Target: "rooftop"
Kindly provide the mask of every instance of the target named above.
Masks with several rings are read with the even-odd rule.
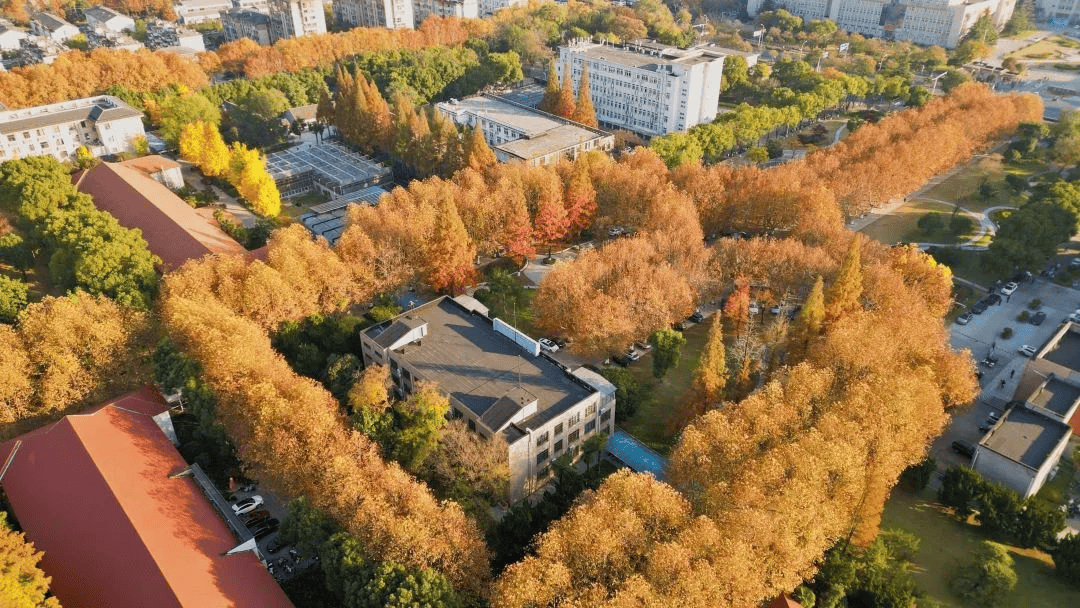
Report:
[[[1080,335],[1076,330],[1080,329],[1070,323],[1070,327],[1063,332],[1058,340],[1051,339],[1050,348],[1043,354],[1042,358],[1075,371],[1080,371]]]
[[[660,66],[671,65],[692,65],[717,61],[723,61],[724,54],[720,49],[709,50],[698,48],[685,50],[650,42],[642,42],[621,47],[587,41],[577,41],[564,46],[567,50],[591,59],[617,64],[627,67],[659,72]]]
[[[87,18],[92,17],[99,21],[106,21],[118,17],[126,17],[114,9],[102,6],[95,6],[84,9],[84,13]]]
[[[50,31],[55,31],[64,26],[75,27],[65,20],[50,13],[42,12],[35,14],[34,19],[41,26]]]
[[[388,192],[379,186],[371,186],[324,203],[314,206],[307,212],[298,217],[299,221],[312,232],[314,236],[322,236],[332,245],[344,231],[349,206],[353,204],[365,204],[376,205],[381,197]]]
[[[1046,381],[1045,384],[1027,399],[1033,404],[1051,411],[1064,417],[1080,397],[1080,388],[1075,387],[1051,375]]]
[[[86,120],[94,120],[98,122],[105,122],[133,117],[141,117],[142,113],[129,106],[118,98],[104,95],[43,106],[0,112],[0,134],[18,133],[23,131],[57,125],[61,125]]]
[[[1006,413],[1002,420],[980,441],[980,446],[1033,469],[1039,469],[1064,436],[1071,435],[1071,427],[1064,423],[1023,407],[1014,407]]]
[[[167,409],[160,396],[149,386],[79,415],[71,415],[0,446],[0,482],[28,539],[44,554],[40,566],[51,579],[50,588],[65,608],[139,608],[149,606],[224,606],[259,608],[292,607],[286,596],[252,552],[224,555],[237,544],[234,537],[192,479],[173,476],[188,466],[152,418]]]
[[[588,397],[594,391],[544,355],[535,356],[525,351],[508,337],[493,330],[492,320],[478,313],[473,313],[453,299],[443,297],[413,309],[398,318],[428,323],[427,334],[420,342],[414,342],[399,350],[398,358],[412,366],[422,379],[434,382],[451,397],[483,420],[488,418],[493,423],[506,418],[507,398],[517,402],[522,395],[529,395],[537,401],[535,414],[510,426],[537,428],[545,422]],[[392,321],[365,330],[371,338],[380,340],[379,334],[395,325]],[[520,430],[509,432],[508,442],[520,436]]]
[[[312,121],[316,119],[318,104],[310,104],[306,105],[294,107],[287,110],[295,120],[308,121]]]
[[[162,171],[181,167],[180,163],[159,155],[149,155],[120,162],[121,165],[137,170],[147,175],[151,175]]]
[[[341,145],[330,142],[324,142],[319,144],[305,145],[270,154],[266,158],[267,170],[273,179],[277,180],[313,171],[339,186],[371,180],[389,174],[390,169],[356,153]]]
[[[560,125],[539,137],[523,138],[500,144],[496,148],[516,157],[527,160],[543,156],[573,147],[601,136],[586,129],[572,125]]]

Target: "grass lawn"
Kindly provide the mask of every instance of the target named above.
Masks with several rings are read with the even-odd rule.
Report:
[[[668,434],[668,420],[675,406],[689,386],[699,358],[707,340],[710,318],[706,322],[693,325],[683,332],[686,341],[681,350],[681,356],[677,367],[669,371],[663,379],[657,381],[652,375],[652,353],[647,353],[628,367],[638,381],[653,387],[651,396],[638,410],[631,419],[619,423],[621,427],[654,450],[665,456],[669,453],[678,437]]]
[[[985,287],[994,283],[997,279],[1002,278],[1000,273],[989,268],[983,264],[983,259],[987,252],[982,251],[974,251],[954,249],[948,252],[946,265],[950,267],[954,275],[974,282]]]
[[[926,201],[912,201],[899,208],[889,215],[884,216],[863,228],[861,232],[874,239],[887,245],[891,245],[897,242],[936,242],[927,240],[917,226],[918,220],[928,212],[937,212],[951,214],[953,207],[945,204]]]
[[[948,515],[927,490],[915,496],[906,490],[898,488],[893,493],[885,508],[883,527],[904,529],[921,537],[921,546],[914,558],[914,576],[920,588],[933,598],[955,608],[982,608],[981,604],[964,600],[953,593],[950,587],[951,578],[957,566],[967,559],[984,538],[977,526],[960,523]],[[1056,578],[1051,558],[1041,551],[1007,546],[1015,561],[1015,568],[1019,581],[1017,587],[1001,600],[1001,608],[1060,608],[1080,605],[1080,590],[1069,586]]]
[[[1052,36],[1011,53],[1008,57],[1014,57],[1018,59],[1061,59],[1070,53],[1070,49],[1075,49],[1080,48],[1080,43],[1065,37],[1059,36]]]
[[[943,201],[954,202],[971,211],[980,211],[997,206],[1019,206],[1024,200],[1023,195],[1018,195],[1005,182],[1005,176],[1011,174],[1018,175],[1030,179],[1047,170],[1046,165],[1036,160],[1023,160],[1015,162],[1003,162],[1000,154],[994,154],[987,157],[979,158],[945,180],[922,193],[922,197]],[[979,192],[980,186],[984,181],[993,186],[993,194],[986,198]]]

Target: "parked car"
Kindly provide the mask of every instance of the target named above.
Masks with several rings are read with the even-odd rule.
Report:
[[[979,315],[986,311],[988,307],[988,305],[985,300],[980,300],[973,305],[971,309],[971,314]]]
[[[704,320],[704,316],[699,309],[695,309],[688,319],[693,322],[698,323],[702,322]]]
[[[246,499],[240,501],[233,505],[232,508],[235,514],[242,515],[253,511],[263,504],[263,498],[257,494]]]
[[[979,431],[985,433],[989,432],[989,431],[992,426],[991,424],[983,423],[978,427]]]
[[[634,347],[643,352],[650,352],[653,348],[651,343],[647,342],[635,342],[633,345]]]
[[[610,359],[612,362],[620,366],[625,367],[630,364],[630,360],[623,355],[612,355]]]
[[[272,539],[265,545],[265,549],[267,553],[272,554],[277,552],[282,549],[283,545],[281,544],[279,539],[276,537]]]
[[[1066,322],[1067,321],[1075,323],[1080,323],[1080,311],[1072,313],[1066,318]]]
[[[253,535],[256,540],[261,540],[266,537],[273,533],[278,529],[276,525],[271,528],[262,528],[257,532],[253,531]]]
[[[963,441],[954,441],[951,446],[952,450],[958,454],[971,458],[975,452],[975,447],[970,443]]]
[[[279,523],[278,519],[271,518],[249,527],[249,531],[258,538],[260,533],[265,532],[269,533],[277,530]]]
[[[988,416],[988,420],[991,424],[995,424],[1002,416],[1001,412],[992,411]]]
[[[972,313],[968,312],[970,313],[965,313],[960,315],[955,319],[955,323],[959,325],[965,325],[969,323],[973,317]]]
[[[546,338],[540,338],[538,342],[541,348],[546,351],[553,353],[558,351],[559,347],[553,340]]]
[[[988,305],[996,305],[1001,304],[1002,300],[1001,296],[993,293],[986,296],[985,300]]]
[[[1007,296],[1011,295],[1018,289],[1019,285],[1015,282],[1009,282],[1001,288],[1001,294]]]
[[[749,303],[749,308],[748,310],[749,314],[754,315],[760,314],[761,310],[757,302],[753,300]]]
[[[249,525],[255,522],[269,518],[271,514],[266,509],[261,508],[241,516],[241,519],[245,525]]]
[[[1034,314],[1030,319],[1030,323],[1037,326],[1041,325],[1045,321],[1047,314],[1043,311],[1039,311]]]
[[[1027,345],[1023,345],[1018,348],[1018,352],[1022,355],[1028,357],[1034,357],[1037,351],[1034,347]]]
[[[629,362],[634,362],[640,359],[641,353],[631,347],[626,354],[625,357]]]
[[[782,311],[782,309],[780,305],[775,305],[770,308],[770,313],[775,316],[778,316]]]
[[[626,231],[621,227],[617,226],[613,226],[608,229],[607,233],[609,237],[615,237],[623,234]]]
[[[253,482],[242,485],[236,491],[238,492],[247,493],[255,491],[257,484]]]

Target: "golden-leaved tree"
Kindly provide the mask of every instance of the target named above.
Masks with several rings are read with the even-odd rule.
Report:
[[[55,597],[46,597],[51,579],[44,574],[37,565],[44,554],[35,550],[33,544],[26,541],[24,535],[10,529],[6,521],[6,513],[0,510],[0,603],[7,608],[60,608],[60,602]]]

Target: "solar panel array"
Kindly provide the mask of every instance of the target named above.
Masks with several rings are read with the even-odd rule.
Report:
[[[389,168],[383,166],[338,144],[327,142],[297,147],[271,154],[266,157],[267,170],[275,181],[309,172],[314,172],[340,187],[359,182],[367,181],[390,172]]]

